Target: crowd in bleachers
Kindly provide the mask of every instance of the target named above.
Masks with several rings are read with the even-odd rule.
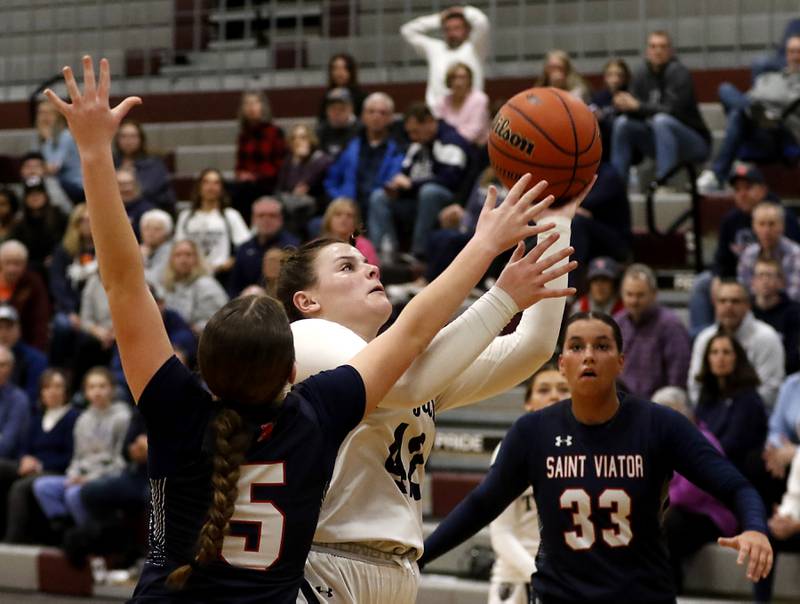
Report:
[[[393,98],[382,91],[367,93],[359,86],[356,61],[346,54],[333,55],[315,123],[297,124],[287,135],[273,123],[267,95],[249,90],[241,96],[235,174],[229,179],[213,165],[198,174],[191,198],[177,203],[166,162],[147,151],[146,126],[127,118],[118,129],[114,152],[120,194],[138,239],[153,297],[159,302],[168,334],[181,360],[193,367],[197,338],[210,317],[231,298],[246,292],[275,292],[283,249],[321,235],[348,239],[391,280],[412,282],[410,287],[395,289],[397,301],[441,272],[470,238],[488,185],[501,186],[489,164],[486,148],[492,113],[503,99],[491,99],[483,89],[488,21],[479,10],[469,7],[418,18],[404,26],[401,34],[430,64],[425,98],[407,108],[399,120]],[[605,66],[602,89],[593,91],[562,50],[548,52],[537,85],[560,87],[588,103],[599,119],[604,149],[598,181],[573,222],[573,244],[580,269],[571,277],[581,293],[573,308],[615,313],[622,328],[628,362],[623,378],[628,391],[645,398],[668,386],[687,390],[695,419],[717,439],[722,449],[760,490],[770,508],[781,501],[800,434],[800,396],[796,392],[800,362],[800,229],[797,217],[770,193],[759,168],[736,158],[797,159],[800,142],[800,35],[788,35],[778,66],[764,64],[747,94],[726,85],[719,91],[729,119],[722,149],[700,179],[704,189],[731,186],[736,206],[722,220],[714,266],[696,279],[690,303],[690,327],[657,301],[658,285],[652,269],[633,261],[628,169],[648,156],[654,160],[657,186],[681,163],[710,160],[710,135],[699,112],[689,71],[673,54],[668,32],[651,32],[643,61],[633,69],[616,57]],[[34,121],[39,145],[21,158],[19,180],[0,188],[0,531],[7,543],[62,542],[77,563],[89,552],[105,553],[128,541],[108,537],[142,516],[145,507],[147,439],[124,380],[103,285],[97,271],[76,146],[63,120],[47,100],[39,101]],[[798,545],[800,510],[787,504],[771,519],[775,539]],[[682,530],[704,511],[687,509],[670,530]],[[140,544],[117,552],[129,562],[142,552]]]

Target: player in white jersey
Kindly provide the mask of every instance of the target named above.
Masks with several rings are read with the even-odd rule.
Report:
[[[520,279],[519,263],[511,262],[494,287],[445,329],[437,337],[382,402],[379,409],[350,433],[340,449],[330,487],[323,504],[312,549],[306,567],[306,577],[323,602],[362,604],[414,603],[419,579],[416,560],[423,552],[421,500],[425,465],[434,443],[436,413],[485,399],[519,384],[553,354],[564,309],[568,265],[564,264],[568,250],[571,219],[588,190],[562,207],[541,212],[537,221],[553,223],[559,236],[548,257],[563,259],[558,269]],[[302,319],[292,323],[299,379],[342,364],[373,339],[392,311],[382,291],[372,291],[366,298],[342,279],[339,271],[375,271],[354,248],[341,243],[303,250],[284,261],[277,291],[291,319]],[[514,334],[496,337],[521,306],[510,291],[522,286],[529,294],[534,288],[540,301],[525,311]],[[547,183],[538,183],[528,194],[541,195]],[[517,184],[508,195],[519,195]]]
[[[490,524],[490,538],[495,557],[491,578],[488,604],[528,604],[530,596],[530,579],[536,568],[535,559],[539,544],[538,514],[531,487],[530,487]],[[566,379],[560,373],[555,363],[546,363],[532,376],[527,385],[524,408],[529,412],[536,411],[571,396]],[[493,464],[500,447],[499,443],[492,456]]]

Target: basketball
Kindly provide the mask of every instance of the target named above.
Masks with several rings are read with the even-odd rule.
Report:
[[[490,161],[500,181],[509,189],[526,171],[533,175],[531,186],[544,179],[550,184],[544,195],[553,194],[556,199],[555,204],[564,203],[576,195],[592,180],[601,159],[602,145],[598,123],[593,113],[581,100],[562,90],[551,87],[537,87],[520,92],[502,106],[492,124],[488,144]]]

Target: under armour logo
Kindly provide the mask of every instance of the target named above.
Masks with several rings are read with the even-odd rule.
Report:
[[[323,595],[328,598],[332,598],[333,596],[333,592],[332,588],[328,587],[323,588],[322,586],[316,586],[315,589],[322,595]]]
[[[569,435],[564,437],[560,436],[555,436],[555,446],[559,447],[564,446],[572,446],[572,437],[573,436]]]

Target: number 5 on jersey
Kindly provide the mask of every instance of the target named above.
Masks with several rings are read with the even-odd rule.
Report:
[[[284,513],[272,501],[258,498],[257,493],[259,487],[286,485],[284,463],[243,464],[237,486],[238,492],[234,513],[230,520],[231,532],[223,538],[222,557],[228,564],[260,570],[265,570],[271,566],[279,559],[282,549],[284,533]]]
[[[577,530],[564,532],[565,543],[571,548],[577,551],[586,550],[592,547],[596,539],[595,525],[590,518],[592,511],[592,505],[590,495],[583,489],[566,489],[559,498],[560,508],[572,511],[573,522]],[[598,509],[609,509],[612,528],[602,529],[601,534],[603,541],[610,547],[628,546],[632,538],[632,533],[630,522],[631,501],[629,496],[623,489],[605,489],[598,498]]]

